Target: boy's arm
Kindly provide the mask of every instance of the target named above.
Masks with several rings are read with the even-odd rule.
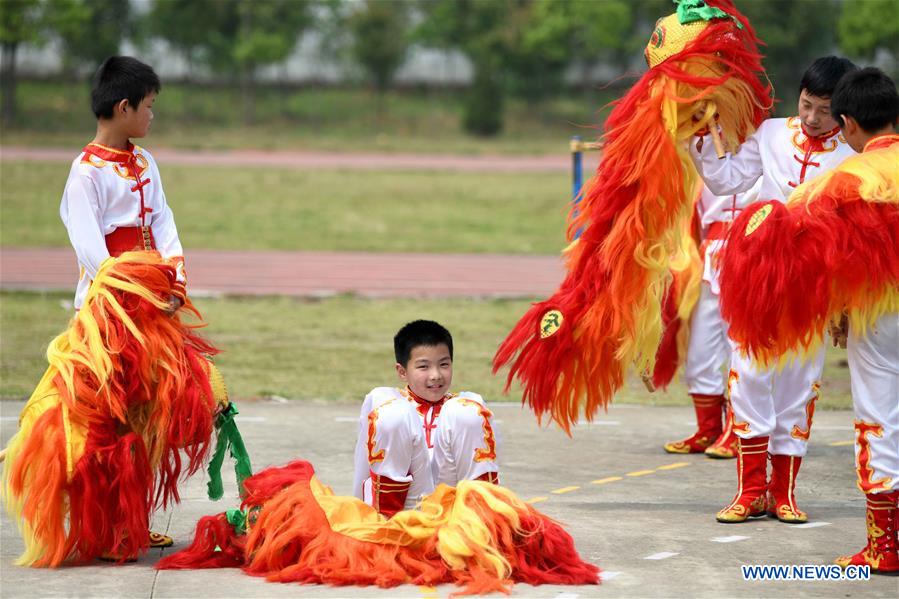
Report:
[[[77,175],[69,178],[64,192],[61,213],[71,243],[75,251],[79,264],[83,267],[90,278],[95,278],[101,264],[110,257],[103,229],[99,194],[92,179],[85,175]]]
[[[698,137],[690,141],[690,155],[701,177],[710,191],[716,195],[727,195],[745,192],[753,186],[763,173],[759,139],[762,130],[758,130],[740,146],[738,153],[728,153],[721,160],[717,157],[710,136]]]
[[[363,501],[363,485],[365,481],[370,475],[370,468],[367,456],[368,422],[368,415],[371,411],[371,404],[372,404],[371,393],[365,397],[360,413],[358,431],[356,445],[354,455],[354,479],[352,495]]]
[[[162,257],[170,260],[177,271],[177,281],[181,286],[180,292],[185,293],[186,277],[184,263],[183,250],[176,227],[173,213],[166,200],[159,173],[154,162],[155,182],[157,186],[161,205],[157,212],[154,212],[151,224],[156,245]]]

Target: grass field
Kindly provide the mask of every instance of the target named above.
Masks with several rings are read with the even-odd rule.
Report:
[[[617,93],[609,89],[557,97],[535,107],[514,99],[507,101],[504,132],[495,138],[481,138],[466,134],[461,127],[463,96],[459,91],[417,91],[389,92],[384,99],[385,111],[378,115],[376,96],[363,89],[325,89],[317,88],[283,89],[262,86],[257,89],[255,125],[243,124],[239,94],[236,89],[165,84],[154,108],[152,146],[213,149],[302,149],[467,154],[552,154],[566,151],[569,136],[596,137],[593,129],[603,121],[602,109]],[[19,115],[14,127],[4,129],[3,144],[78,148],[94,133],[95,119],[89,108],[87,83],[21,81],[17,91]]]
[[[568,183],[565,173],[513,173],[385,172],[267,168],[189,167],[161,164],[166,194],[175,214],[184,248],[441,252],[557,254],[563,246]],[[4,162],[0,163],[0,244],[6,246],[67,246],[68,240],[57,211],[68,172],[66,163]]]
[[[197,304],[210,324],[206,333],[223,351],[218,360],[233,397],[248,398],[276,395],[292,399],[359,400],[373,386],[393,384],[396,379],[393,369],[392,336],[403,323],[416,318],[436,319],[452,331],[456,348],[454,389],[472,389],[493,400],[500,400],[504,379],[491,375],[490,364],[497,345],[529,305],[528,301],[470,300],[369,300],[346,296],[319,300],[300,300],[289,298],[258,298],[198,299]],[[46,366],[44,352],[48,341],[64,327],[70,314],[70,294],[0,293],[0,397],[18,399],[28,395]],[[819,409],[846,408],[850,407],[848,374],[843,350],[829,350]],[[688,404],[683,386],[677,382],[666,392],[647,393],[639,381],[631,380],[615,399],[619,402],[661,405]],[[513,391],[510,398],[517,401],[521,397]]]

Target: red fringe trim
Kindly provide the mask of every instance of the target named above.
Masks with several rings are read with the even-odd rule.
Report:
[[[158,562],[157,569],[172,569],[243,566],[246,572],[272,581],[340,585],[371,585],[387,588],[402,584],[433,585],[452,582],[464,586],[462,593],[508,592],[512,581],[534,584],[598,584],[599,568],[581,560],[570,537],[560,525],[530,507],[521,515],[523,532],[516,533],[499,518],[489,523],[494,542],[512,566],[512,580],[501,580],[474,565],[474,560],[465,570],[451,570],[442,560],[437,549],[438,537],[436,533],[418,546],[403,546],[360,541],[332,530],[310,487],[313,468],[308,462],[295,461],[282,468],[270,468],[246,480],[247,497],[244,507],[250,510],[250,532],[245,542],[235,540],[223,515],[204,518],[198,523],[196,537],[191,546]],[[480,505],[479,510],[487,510],[487,505]]]

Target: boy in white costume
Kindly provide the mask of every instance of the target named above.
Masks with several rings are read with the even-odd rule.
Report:
[[[848,330],[847,351],[855,416],[857,485],[866,496],[867,545],[858,553],[837,558],[839,565],[868,565],[876,573],[899,576],[899,312],[891,311],[880,316],[868,330]],[[899,121],[899,94],[893,81],[878,69],[868,68],[843,77],[834,94],[834,112],[850,145],[864,156],[899,148],[899,135],[894,134]],[[886,198],[886,189],[879,200],[892,202],[893,215],[899,210],[899,161],[892,159],[892,173],[884,173],[884,179],[892,182],[892,197]],[[899,295],[895,283],[891,293]],[[894,255],[899,250],[893,245]]]
[[[161,85],[152,68],[132,58],[115,56],[106,60],[97,71],[91,95],[92,108],[98,120],[97,134],[73,161],[60,206],[60,216],[66,227],[80,267],[80,275],[73,306],[80,309],[92,279],[105,259],[131,250],[158,250],[163,257],[171,260],[176,268],[182,292],[185,280],[183,254],[172,212],[166,201],[158,168],[150,153],[132,143],[131,139],[146,136],[153,118],[152,107]],[[182,300],[173,297],[173,310]]]
[[[807,362],[795,360],[780,370],[758,367],[740,352],[733,352],[729,380],[730,399],[734,413],[734,430],[740,439],[741,451],[738,461],[739,492],[732,502],[716,515],[719,522],[732,523],[767,514],[784,522],[797,523],[807,521],[807,515],[796,506],[793,492],[797,473],[806,450],[824,362],[823,348]],[[760,177],[758,199],[784,202],[795,187],[833,168],[855,153],[840,134],[839,126],[829,112],[830,97],[841,76],[856,68],[850,60],[830,56],[816,60],[802,76],[798,106],[799,117],[769,119],[734,153],[718,159],[707,136],[697,138],[690,148],[694,162],[708,188],[718,196],[748,191]],[[743,468],[744,453],[755,465],[766,453],[770,455],[772,470],[770,483],[764,482],[769,491],[746,506],[740,500],[751,476],[766,478],[766,468]]]
[[[389,517],[401,510],[414,508],[422,496],[431,493],[439,483],[454,486],[461,480],[484,480],[498,484],[497,443],[492,416],[481,396],[471,392],[449,393],[453,372],[453,346],[451,334],[437,322],[418,320],[407,324],[395,335],[394,342],[397,375],[406,383],[406,388],[377,387],[366,396],[360,413],[359,430],[355,452],[355,470],[353,494]]]
[[[183,252],[171,210],[166,201],[158,168],[149,152],[133,144],[132,139],[147,136],[153,117],[152,107],[161,88],[160,79],[151,67],[131,57],[113,56],[104,61],[95,73],[91,94],[91,107],[97,119],[97,129],[93,139],[73,161],[60,204],[60,216],[66,228],[80,267],[80,272],[73,308],[80,309],[93,279],[104,261],[131,250],[156,250],[176,268],[177,278],[167,311],[173,314],[183,303],[186,296]],[[149,547],[167,547],[173,544],[172,537],[149,531]],[[120,559],[120,556],[106,556],[102,559]]]
[[[704,185],[696,203],[697,213],[700,219],[702,243],[699,250],[703,260],[703,272],[699,298],[690,318],[690,337],[684,366],[683,378],[693,402],[697,421],[697,432],[685,439],[664,444],[665,451],[678,454],[705,453],[708,457],[726,459],[737,457],[738,440],[733,431],[733,413],[726,395],[727,377],[722,369],[729,366],[733,347],[727,337],[728,326],[721,316],[719,303],[718,268],[718,257],[730,224],[743,208],[757,199],[758,183],[746,193],[716,196]]]

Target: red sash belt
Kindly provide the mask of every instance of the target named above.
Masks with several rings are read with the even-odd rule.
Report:
[[[147,226],[141,227],[119,227],[111,233],[105,236],[105,240],[107,248],[111,256],[116,257],[120,256],[123,252],[133,251],[152,250],[156,249],[155,241],[151,227]]]

